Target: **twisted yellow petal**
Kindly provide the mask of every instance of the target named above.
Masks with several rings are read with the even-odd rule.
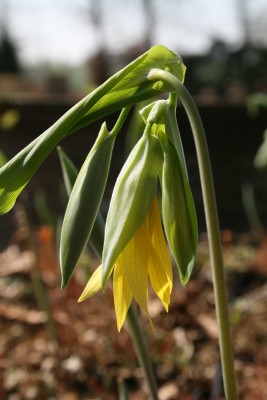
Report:
[[[133,297],[148,316],[152,329],[153,325],[148,310],[148,276],[154,290],[162,302],[167,312],[169,306],[173,280],[172,273],[172,267],[168,250],[162,228],[157,200],[155,197],[150,211],[139,228],[118,257],[110,272],[114,271],[113,274],[113,280],[114,302],[118,331],[120,331],[125,320]],[[92,275],[78,301],[80,302],[90,297],[102,288],[102,265],[100,265]]]
[[[170,257],[162,228],[157,200],[155,198],[152,205],[149,215],[149,224],[151,241],[150,248],[149,268],[148,269],[150,281],[153,288],[156,293],[161,300],[167,312],[170,301],[170,297],[172,289],[173,283],[172,267]]]
[[[119,257],[115,266],[113,276],[114,303],[117,322],[117,327],[119,332],[125,320],[127,313],[133,297],[132,291],[126,280],[124,272],[123,264],[121,262],[121,257]]]
[[[125,277],[132,291],[134,297],[140,306],[146,313],[148,315],[147,301],[148,299],[148,270],[149,248],[149,244],[148,240],[149,236],[149,221],[147,216],[143,223],[137,230],[134,236],[128,243],[121,254],[122,258],[121,260],[124,269]]]

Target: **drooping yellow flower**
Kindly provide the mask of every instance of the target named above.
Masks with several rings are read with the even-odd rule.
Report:
[[[166,310],[168,312],[173,281],[172,274],[172,266],[168,250],[162,228],[157,200],[155,197],[151,208],[140,227],[136,231],[134,235],[120,254],[112,268],[113,276],[114,306],[116,314],[118,331],[120,331],[125,319],[132,300],[134,298],[149,318],[148,303],[148,281],[149,279],[153,289],[160,299]],[[100,265],[89,280],[85,288],[78,301],[80,302],[90,297],[102,288],[102,265]]]

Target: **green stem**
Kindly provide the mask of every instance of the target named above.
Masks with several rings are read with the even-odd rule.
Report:
[[[152,400],[158,400],[157,390],[157,386],[152,364],[147,348],[144,337],[143,333],[140,326],[136,309],[134,305],[135,304],[131,304],[127,316],[127,325],[130,331],[136,350],[138,357],[140,363],[146,378],[147,383],[150,394]]]
[[[235,375],[229,317],[227,294],[224,272],[224,267],[221,244],[219,224],[215,194],[211,167],[209,153],[203,126],[198,110],[191,96],[187,90],[177,78],[169,72],[158,69],[152,69],[148,76],[148,79],[165,81],[172,87],[177,94],[187,114],[191,126],[196,148],[202,189],[210,252],[216,309],[219,332],[219,340],[221,356],[221,361],[225,393],[226,400],[238,400],[238,395]]]
[[[53,318],[51,307],[49,303],[48,292],[47,294],[46,288],[42,280],[40,269],[38,264],[36,263],[33,268],[33,270],[31,274],[31,278],[33,289],[38,305],[41,310],[45,312],[47,319],[46,323],[45,323],[47,331],[51,338],[56,342],[58,341],[57,331],[55,325]]]
[[[119,400],[126,400],[130,399],[128,397],[128,393],[127,388],[124,381],[123,380],[119,380],[118,383],[118,390]]]
[[[118,134],[122,127],[131,109],[131,106],[126,106],[128,107],[123,108],[119,115],[119,116],[114,126],[110,132],[110,135],[114,135],[115,136]]]

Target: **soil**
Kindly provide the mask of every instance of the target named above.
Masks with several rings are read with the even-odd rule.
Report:
[[[97,260],[87,253],[82,258],[69,285],[63,291],[60,287],[60,274],[55,236],[50,227],[44,226],[29,228],[23,214],[9,244],[0,254],[0,398],[7,400],[94,400],[98,399],[109,400],[118,399],[118,382],[123,381],[127,388],[130,400],[145,400],[150,398],[126,323],[121,332],[117,332],[111,287],[105,294],[101,293],[82,303],[76,303],[86,281],[86,276],[97,266]],[[159,400],[224,399],[221,378],[217,327],[207,239],[203,233],[199,242],[197,262],[191,279],[185,288],[181,287],[176,273],[169,314],[165,312],[158,299],[151,292],[149,306],[155,328],[153,332],[146,316],[138,310],[141,324],[154,367],[158,385]],[[251,233],[236,234],[230,231],[222,231],[222,239],[230,306],[234,353],[240,400],[263,400],[267,398],[267,242],[264,235],[257,241]]]

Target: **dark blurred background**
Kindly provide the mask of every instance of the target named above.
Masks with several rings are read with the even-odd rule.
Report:
[[[203,119],[209,145],[222,228],[242,231],[250,229],[242,198],[242,189],[247,182],[252,184],[259,213],[264,224],[267,225],[267,172],[255,170],[253,161],[257,150],[262,141],[263,132],[267,125],[267,109],[262,108],[254,118],[248,112],[247,101],[251,94],[267,92],[267,3],[262,0],[231,0],[225,1],[199,0],[114,0],[52,0],[34,1],[0,0],[0,149],[8,159],[41,133],[78,100],[116,71],[155,44],[166,45],[181,55],[187,68],[185,84],[195,99]],[[38,222],[33,203],[36,192],[44,191],[49,207],[56,211],[62,207],[61,196],[58,190],[62,181],[57,155],[55,151],[44,164],[22,196],[32,208],[34,221]],[[186,117],[180,107],[177,113],[184,143],[190,178],[200,218],[200,229],[205,230],[197,166],[193,143]],[[63,141],[62,146],[79,168],[99,129],[99,123]],[[122,160],[120,147],[118,147],[112,164],[111,179],[106,195],[107,201]],[[112,124],[115,116],[110,116],[107,123]],[[120,137],[119,146],[123,146],[125,141]]]

